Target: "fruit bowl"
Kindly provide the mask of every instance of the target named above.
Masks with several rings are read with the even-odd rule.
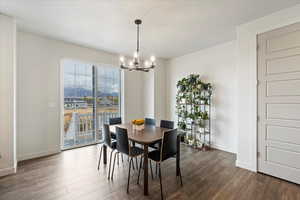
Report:
[[[144,125],[145,121],[144,119],[135,119],[137,120],[132,120],[133,129],[138,130],[143,130],[144,129]]]

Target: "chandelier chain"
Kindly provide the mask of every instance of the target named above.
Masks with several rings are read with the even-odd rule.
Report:
[[[139,31],[140,33],[139,28],[139,24],[137,24],[137,53],[139,53],[139,46],[140,40],[140,36]]]

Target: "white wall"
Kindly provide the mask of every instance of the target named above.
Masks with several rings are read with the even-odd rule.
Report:
[[[144,111],[145,117],[155,118],[158,126],[159,124],[161,119],[166,119],[166,76],[165,72],[166,64],[166,60],[162,59],[157,59],[156,63],[157,65],[154,70],[151,71],[147,73],[144,73],[144,85],[143,89],[144,93]]]
[[[152,118],[154,118],[155,108],[155,97],[154,92],[155,94],[154,85],[154,71],[149,71],[151,72],[145,73],[143,75],[144,86],[143,90],[144,100],[143,99],[144,107],[144,113],[145,117]]]
[[[238,131],[239,135],[238,139],[237,166],[248,169],[253,171],[257,171],[257,122],[256,124],[257,116],[257,92],[256,88],[257,72],[257,63],[256,44],[257,34],[258,34],[298,22],[300,22],[300,3],[297,6],[279,11],[267,16],[239,26],[237,29],[238,62],[238,70],[237,74],[238,80]]]
[[[70,58],[97,64],[103,63],[118,66],[118,55],[91,49],[56,40],[25,32],[19,31],[17,39],[17,53],[18,57],[17,72],[17,92],[18,96],[17,103],[17,117],[18,121],[17,125],[18,129],[17,138],[17,152],[18,160],[22,160],[36,157],[58,152],[60,151],[60,81],[60,61],[64,58]],[[124,84],[123,87],[123,103],[122,107],[124,119],[128,121],[135,118],[140,118],[144,117],[143,104],[142,100],[143,78],[140,72],[124,72],[123,77]]]
[[[14,19],[0,14],[0,176],[6,175],[15,172],[16,167],[15,146],[15,134],[16,130],[15,123],[16,123],[15,116],[15,101],[16,95],[15,90],[16,86],[15,81],[15,68],[16,30],[16,25]]]
[[[199,74],[204,81],[212,83],[214,90],[212,100],[212,138],[213,146],[219,149],[235,153],[237,149],[237,130],[236,107],[236,99],[237,95],[236,90],[236,44],[235,40],[230,42],[226,43],[187,55],[173,59],[169,61],[166,73],[167,81],[167,100],[166,104],[168,109],[167,112],[168,118],[177,121],[175,105],[176,101],[175,97],[177,92],[176,85],[178,80],[192,73]]]
[[[167,95],[166,94],[168,89],[166,85],[167,81],[166,82],[167,74],[166,70],[167,64],[166,60],[160,59],[158,60],[157,61],[157,67],[155,68],[154,75],[154,116],[158,126],[159,124],[161,119],[168,119],[168,117],[166,114],[168,102],[166,100]]]

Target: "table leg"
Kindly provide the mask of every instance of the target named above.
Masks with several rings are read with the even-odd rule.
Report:
[[[105,145],[103,145],[103,164],[107,164],[107,146]]]
[[[180,136],[177,136],[177,147],[176,162],[176,176],[179,176],[180,174]]]
[[[148,146],[146,143],[144,146],[144,195],[148,195]]]

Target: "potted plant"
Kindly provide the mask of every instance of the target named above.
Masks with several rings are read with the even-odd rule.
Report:
[[[202,128],[204,128],[208,126],[208,122],[209,118],[208,113],[209,112],[205,111],[201,113],[200,121],[199,126]]]

